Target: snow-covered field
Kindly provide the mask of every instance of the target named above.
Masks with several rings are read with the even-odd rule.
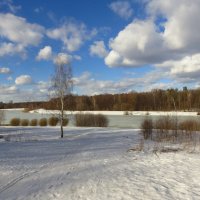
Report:
[[[140,143],[140,139],[139,130],[127,129],[105,128],[65,128],[65,138],[59,139],[59,128],[22,128],[0,127],[1,138],[0,142],[0,199],[5,200],[44,200],[57,199],[64,200],[130,200],[137,199],[141,200],[182,199],[200,199],[200,155],[197,153],[188,153],[184,151],[173,153],[167,153],[155,154],[150,151],[140,152],[127,150],[135,146]]]

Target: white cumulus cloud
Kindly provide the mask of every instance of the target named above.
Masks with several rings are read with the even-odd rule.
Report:
[[[199,79],[200,71],[200,53],[191,56],[187,56],[179,60],[170,60],[156,66],[160,67],[169,68],[171,75],[179,77],[188,77],[186,76],[194,77],[198,77]]]
[[[110,67],[119,66],[127,66],[131,67],[142,66],[146,64],[158,65],[171,60],[175,61],[180,60],[187,56],[191,56],[200,53],[200,24],[196,22],[200,20],[200,0],[170,0],[166,1],[160,0],[152,0],[147,3],[146,10],[150,18],[146,19],[135,20],[130,23],[123,29],[119,32],[115,38],[111,38],[109,44],[110,50],[105,59],[105,63]]]
[[[63,42],[64,46],[65,49],[71,52],[78,50],[80,48],[84,41],[89,39],[95,35],[96,34],[96,30],[89,31],[84,23],[77,23],[70,21],[66,21],[63,25],[57,28],[53,29],[47,30],[47,36],[53,39],[60,40]]]
[[[50,60],[52,57],[52,50],[51,46],[45,46],[42,50],[41,48],[36,58],[38,60]]]
[[[29,75],[22,75],[18,77],[17,77],[15,81],[16,85],[28,85],[33,83],[32,77]]]
[[[9,68],[5,67],[1,67],[0,70],[0,74],[10,74],[11,72],[11,70]]]
[[[105,63],[109,66],[113,67],[114,66],[136,66],[156,62],[162,58],[167,55],[161,55],[158,57],[159,54],[165,50],[163,45],[162,36],[156,32],[156,28],[154,24],[150,19],[146,21],[134,21],[127,26],[121,31],[118,34],[115,38],[110,40],[110,45],[111,50],[108,55],[105,59]]]
[[[43,37],[44,29],[43,27],[37,24],[34,24],[28,23],[26,19],[22,17],[19,17],[9,13],[5,14],[1,13],[0,16],[0,34],[1,38],[9,41],[10,42],[5,42],[2,44],[0,46],[1,51],[0,56],[6,55],[6,54],[10,55],[9,54],[13,55],[15,53],[23,53],[25,52],[25,48],[29,46],[29,45],[36,46],[39,44]],[[13,49],[13,52],[10,50]]]

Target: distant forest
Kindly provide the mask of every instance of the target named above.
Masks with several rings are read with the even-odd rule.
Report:
[[[82,96],[70,95],[65,97],[65,110],[77,111],[92,110],[90,111],[96,110],[119,111],[169,111],[173,110],[196,111],[200,111],[200,89],[194,89],[190,90],[185,87],[181,90],[175,89],[160,90],[162,89],[155,89],[149,92],[136,92],[117,94],[105,94],[90,96]],[[15,103],[11,102],[7,103],[0,102],[0,109],[13,108],[18,108],[37,109],[41,108],[53,110],[57,108],[57,99],[52,99],[48,101],[32,102],[27,102]]]

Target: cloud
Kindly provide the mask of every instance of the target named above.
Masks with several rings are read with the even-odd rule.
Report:
[[[34,85],[36,86],[30,89],[25,89],[21,87],[19,86],[21,85],[15,86],[17,85],[0,85],[1,101],[6,102],[10,102],[11,100],[15,102],[35,101],[42,100],[47,100],[48,96],[46,90],[45,93],[40,91],[37,86],[38,85]]]
[[[168,84],[167,84],[160,82],[162,78],[166,76],[165,72],[161,74],[160,70],[155,70],[155,71],[148,73],[141,77],[135,78],[123,78],[116,81],[106,80],[97,80],[93,78],[92,79],[92,74],[88,72],[84,72],[83,74],[78,77],[74,77],[73,80],[74,82],[74,86],[76,90],[80,91],[80,93],[86,95],[90,95],[106,93],[113,93],[111,94],[118,93],[122,93],[129,92],[135,90],[142,91],[146,91],[150,90],[155,86],[161,88],[167,88]]]
[[[9,81],[12,81],[13,80],[12,76],[10,76],[6,79]]]
[[[71,62],[73,57],[71,55],[64,53],[60,53],[54,58],[54,62],[56,65],[69,64]]]
[[[119,79],[115,81],[109,80],[102,80],[93,78],[93,75],[89,72],[85,72],[79,76],[73,77],[74,85],[74,92],[78,91],[79,94],[88,95],[100,94],[107,93],[113,93],[111,94],[120,93],[124,93],[133,91],[137,90],[138,91],[148,91],[156,87],[156,88],[165,89],[169,87],[169,84],[160,82],[160,80],[167,75],[158,70],[153,71],[145,74],[141,77],[133,78],[128,77]],[[26,80],[28,80],[24,77],[28,75],[22,75],[20,79],[20,83],[13,86],[4,85],[4,86],[0,85],[0,90],[2,101],[9,101],[13,99],[16,102],[23,101],[46,100],[48,97],[49,81],[40,81],[32,85],[31,89],[22,87],[21,83],[25,84]],[[30,85],[33,81],[28,81]],[[175,84],[171,83],[171,86]]]
[[[45,46],[42,50],[41,48],[36,58],[38,60],[50,60],[52,57],[52,50],[51,46]]]
[[[15,81],[16,85],[28,85],[33,83],[32,77],[29,75],[22,75],[18,77],[17,77]]]
[[[73,55],[73,59],[75,60],[79,60],[78,61],[82,60],[82,57],[78,55]]]
[[[100,57],[100,58],[104,58],[108,53],[105,46],[104,41],[95,41],[90,47],[90,55],[94,55]]]
[[[43,37],[44,29],[43,27],[37,24],[32,24],[27,22],[25,18],[19,17],[9,13],[5,14],[0,13],[0,35],[2,39],[10,41],[8,43],[7,41],[0,45],[0,49],[1,49],[3,53],[0,53],[1,56],[8,54],[12,55],[16,53],[25,53],[25,48],[31,45],[32,46],[37,46],[41,41]],[[11,50],[13,48],[14,53],[13,54]]]
[[[22,8],[20,7],[22,6],[17,5],[19,6],[14,5],[13,1],[11,0],[1,0],[0,4],[0,8],[3,7],[7,7],[10,12],[15,13]]]
[[[187,0],[170,0],[166,1],[158,0],[152,0],[147,3],[146,11],[147,11],[149,17],[144,20],[134,20],[118,33],[115,38],[111,38],[109,43],[110,51],[108,55],[105,59],[106,64],[111,67],[124,66],[133,67],[142,66],[146,64],[160,64],[170,60],[180,60],[186,56],[191,56],[200,52],[200,26],[197,22],[200,18],[200,1],[196,0],[189,1]]]
[[[5,67],[1,67],[0,70],[0,74],[10,74],[11,72],[11,70],[9,68]]]
[[[14,86],[3,85],[0,85],[0,91],[1,95],[15,94],[18,90],[16,86],[12,85]]]
[[[23,58],[27,57],[26,56],[26,52],[24,46],[20,44],[8,43],[4,42],[0,44],[0,57],[2,57],[7,55],[11,56],[17,54],[18,54]]]
[[[39,81],[37,84],[37,89],[38,87],[39,92],[44,94],[47,95],[49,91],[49,86],[51,83],[43,81]]]
[[[183,58],[180,60],[174,61],[176,60],[170,60],[165,62],[161,64],[155,65],[158,67],[165,68],[163,69],[167,68],[170,73],[169,74],[173,77],[177,79],[180,78],[182,78],[183,83],[184,82],[183,78],[186,78],[191,80],[198,81],[200,74],[200,53],[191,56],[187,56]]]
[[[89,31],[86,26],[85,24],[71,21],[66,21],[63,25],[57,28],[47,30],[47,35],[48,37],[53,39],[60,40],[63,42],[64,48],[65,49],[70,52],[72,52],[77,50],[80,48],[84,41],[90,39],[96,34],[96,30]]]
[[[130,18],[133,14],[133,9],[131,7],[130,3],[127,1],[114,1],[116,2],[112,2],[109,6],[110,9],[115,13],[121,17],[121,18],[126,19]]]
[[[135,20],[124,28],[123,30],[118,33],[117,37],[110,40],[109,46],[111,50],[108,55],[105,59],[105,63],[110,67],[121,66],[135,66],[158,62],[165,58],[168,54],[163,44],[163,39],[160,33],[156,32],[156,27],[152,20],[143,21]],[[160,54],[164,51],[167,54]]]
[[[36,13],[39,13],[43,11],[43,7],[38,7],[34,9],[35,14]]]
[[[200,19],[199,15],[200,9],[200,1],[196,0],[190,0],[192,1],[184,0],[169,0],[165,2],[164,2],[160,0],[152,0],[149,4],[147,8],[148,12],[153,16],[157,17],[160,15],[166,18],[167,19],[164,25],[165,30],[163,34],[166,44],[169,48],[174,49],[194,48],[198,47],[198,51],[200,49],[198,46],[200,44],[199,40],[200,40],[199,30],[200,32],[200,25],[195,22],[199,19]]]

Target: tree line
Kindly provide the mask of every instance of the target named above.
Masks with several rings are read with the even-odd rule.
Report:
[[[83,96],[73,95],[66,95],[64,98],[64,109],[73,111],[78,110],[78,111],[91,110],[89,111],[96,110],[121,111],[168,111],[173,110],[196,111],[200,111],[200,89],[188,89],[185,86],[182,90],[174,89],[169,89],[165,90],[159,89],[155,89],[149,92],[136,92],[117,94],[103,94],[91,96],[81,95]],[[11,102],[7,103],[0,102],[0,109],[13,108],[18,108],[37,109],[41,108],[53,110],[57,108],[56,104],[58,99],[54,98],[47,101],[29,102],[25,102],[15,103]]]

